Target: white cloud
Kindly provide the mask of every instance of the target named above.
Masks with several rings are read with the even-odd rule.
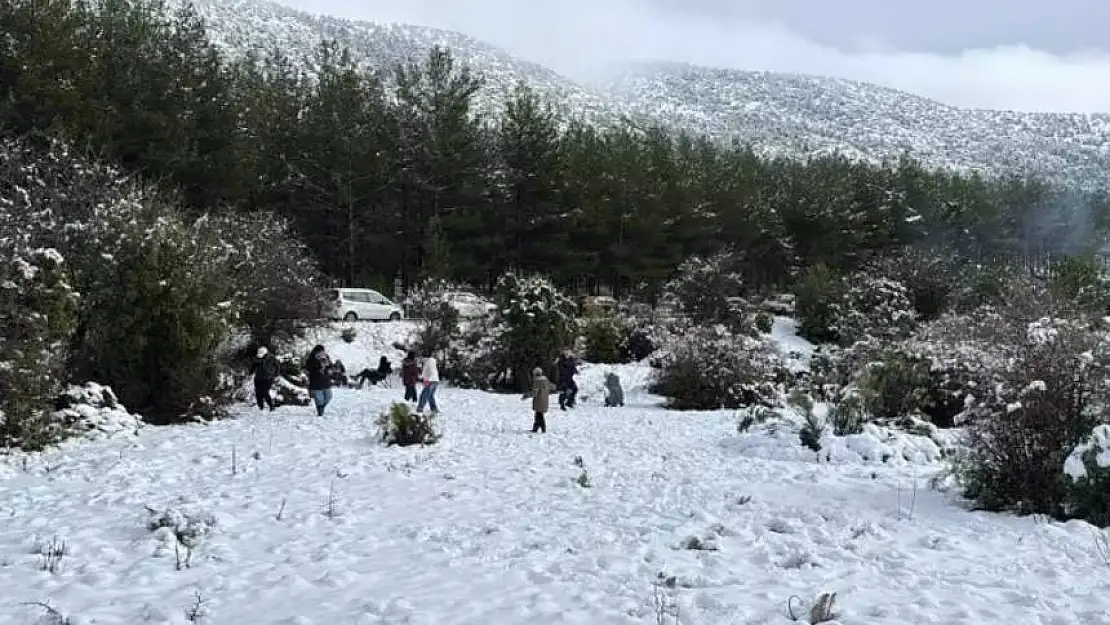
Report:
[[[664,59],[719,67],[811,73],[872,82],[929,97],[958,106],[1036,111],[1110,112],[1110,55],[1093,51],[1063,57],[1020,46],[967,50],[957,55],[905,52],[875,40],[861,41],[851,52],[820,45],[767,18],[716,17],[657,9],[640,0],[464,0],[282,0],[301,9],[355,19],[407,22],[461,31],[573,77],[592,77],[612,62],[641,59]]]

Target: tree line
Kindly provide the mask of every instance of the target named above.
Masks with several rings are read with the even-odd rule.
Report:
[[[387,288],[398,278],[405,286],[430,276],[491,288],[506,271],[547,274],[558,286],[578,292],[604,290],[653,298],[683,259],[731,250],[739,255],[741,272],[752,289],[770,289],[792,282],[802,268],[819,265],[841,272],[861,267],[873,256],[911,244],[936,246],[975,258],[1030,258],[1095,251],[1106,228],[1110,200],[1105,193],[1075,193],[1029,179],[988,180],[974,174],[928,170],[909,157],[873,165],[833,155],[805,160],[760,157],[747,146],[627,124],[602,129],[563,117],[526,85],[520,85],[497,118],[479,115],[473,103],[485,79],[441,49],[395,67],[366,70],[337,42],[323,42],[307,64],[275,50],[232,59],[214,45],[193,8],[170,9],[158,0],[13,0],[0,6],[0,133],[8,137],[44,133],[60,136],[137,177],[177,190],[184,205],[198,215],[215,211],[276,213],[291,221],[328,276],[340,284]]]

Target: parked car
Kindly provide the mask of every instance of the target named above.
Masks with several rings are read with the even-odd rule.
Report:
[[[454,292],[449,292],[445,294],[445,300],[459,313],[460,317],[467,318],[478,318],[485,317],[493,313],[497,310],[497,306],[491,302],[482,298],[475,294],[469,292],[459,291]]]
[[[340,288],[330,290],[328,294],[332,305],[328,315],[330,319],[350,321],[364,320],[377,321],[397,321],[404,318],[403,308],[375,290],[358,288]]]

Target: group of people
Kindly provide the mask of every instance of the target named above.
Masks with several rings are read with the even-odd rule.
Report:
[[[575,407],[579,389],[574,378],[578,373],[578,361],[568,348],[560,354],[555,364],[557,384],[549,380],[541,367],[536,367],[533,371],[533,384],[530,392],[524,394],[523,399],[531,398],[534,415],[532,433],[546,433],[546,414],[550,409],[550,394],[557,391],[559,407],[564,411]],[[610,371],[606,376],[606,388],[605,407],[624,406],[623,392],[618,375]]]
[[[555,363],[556,383],[550,381],[541,367],[534,368],[532,389],[524,395],[524,399],[531,398],[534,415],[532,433],[546,433],[546,414],[550,409],[550,395],[557,391],[560,410],[574,409],[579,389],[574,378],[578,373],[578,361],[569,349],[562,352]],[[437,359],[429,353],[420,361],[415,351],[409,351],[402,362],[400,375],[404,391],[404,401],[417,402],[416,411],[420,415],[428,408],[434,414],[439,413],[435,395],[440,381]],[[337,380],[346,380],[345,369],[340,361],[333,361],[323,345],[316,345],[311,351],[305,364],[308,381],[308,390],[318,416],[322,416],[332,397],[332,389]],[[265,347],[259,347],[250,371],[254,378],[256,400],[259,409],[276,409],[271,393],[274,382],[280,374],[280,365],[275,356]],[[376,384],[392,374],[392,363],[383,355],[376,370],[364,369],[356,378],[360,389],[366,381]],[[624,406],[623,393],[618,376],[611,372],[606,375],[606,407]],[[422,389],[417,393],[417,385],[422,385]]]
[[[402,363],[402,382],[405,388],[405,400],[417,402],[416,413],[423,413],[427,407],[434,413],[438,413],[436,394],[440,380],[437,359],[429,353],[419,364],[415,352],[410,351]],[[332,380],[330,376],[331,362],[330,357],[322,345],[318,345],[313,348],[305,367],[308,374],[308,389],[316,408],[318,416],[322,416],[327,405],[332,399]],[[384,380],[392,374],[392,364],[383,355],[376,370],[364,369],[356,378],[360,389],[367,380],[374,384]],[[418,384],[422,384],[422,389],[418,396],[416,389]]]

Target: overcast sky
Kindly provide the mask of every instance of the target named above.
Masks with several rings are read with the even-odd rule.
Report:
[[[1093,0],[767,0],[340,0],[278,0],[304,10],[357,19],[406,22],[461,31],[573,77],[587,77],[611,60],[662,59],[741,69],[790,71],[864,80],[898,88],[960,106],[1042,111],[1110,112],[1110,2]]]

